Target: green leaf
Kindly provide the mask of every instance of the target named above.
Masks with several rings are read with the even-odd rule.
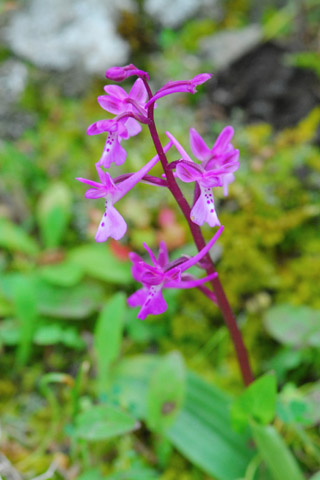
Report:
[[[35,255],[38,251],[38,247],[35,241],[24,232],[21,227],[14,224],[5,218],[0,218],[0,246],[12,252],[19,252],[24,253],[30,255]]]
[[[100,393],[105,390],[108,377],[108,370],[110,365],[118,356],[120,352],[124,323],[124,318],[126,310],[126,302],[125,295],[121,293],[113,296],[102,310],[99,316],[95,327],[94,338],[94,344],[97,362],[98,380],[98,386]]]
[[[252,448],[248,448],[249,442],[248,435],[235,432],[232,427],[229,410],[231,401],[227,394],[204,381],[192,372],[188,372],[186,398],[182,409],[176,421],[166,434],[176,448],[190,461],[218,480],[232,480],[243,477],[248,464],[255,452]]]
[[[151,379],[147,395],[147,415],[146,419],[149,428],[154,431],[161,432],[169,427],[175,419],[182,405],[185,392],[185,369],[183,359],[178,352],[173,352],[164,357],[160,362]]]
[[[304,476],[301,471],[295,459],[276,429],[270,425],[265,426],[257,424],[256,422],[252,422],[251,427],[254,439],[258,448],[260,455],[266,464],[272,475],[274,480],[304,480]]]
[[[262,424],[269,424],[273,419],[275,414],[276,402],[276,380],[274,374],[266,374],[255,381],[233,402],[231,409],[231,416],[234,427],[238,429],[242,429],[246,427],[251,419],[253,419]]]
[[[35,278],[36,299],[37,313],[47,317],[78,319],[82,319],[87,317],[98,310],[103,300],[104,292],[103,287],[89,281],[83,282],[79,285],[67,288],[60,287],[52,285],[44,281],[39,278]],[[17,273],[9,273],[0,277],[0,287],[5,297],[12,301],[14,300],[14,289],[16,283],[22,275]]]
[[[44,245],[48,248],[51,248],[59,246],[65,233],[71,214],[71,207],[72,201],[69,188],[63,183],[59,182],[50,185],[40,199],[37,208],[37,216],[41,234]]]
[[[269,334],[281,343],[292,347],[301,348],[309,346],[320,347],[320,310],[316,310],[306,306],[293,306],[284,304],[282,305],[274,306],[267,311],[265,318],[265,326]]]
[[[79,349],[83,348],[85,345],[85,343],[76,329],[72,327],[65,328],[59,324],[54,323],[52,324],[41,325],[37,329],[34,336],[34,343],[41,345],[54,345],[60,343],[68,347]]]
[[[233,480],[244,477],[248,464],[256,452],[253,448],[249,446],[250,440],[249,435],[235,432],[231,426],[230,411],[231,400],[228,395],[216,387],[206,382],[188,370],[186,380],[186,392],[185,399],[179,414],[171,427],[164,432],[165,436],[182,455],[205,472],[218,480]],[[161,359],[153,355],[141,355],[122,360],[116,369],[115,381],[114,385],[119,389],[121,401],[126,403],[138,418],[145,419],[147,415],[147,409],[146,400],[149,383]]]
[[[78,415],[76,422],[75,432],[74,433],[77,438],[89,441],[99,441],[109,439],[134,430],[138,425],[135,419],[128,414],[110,405],[96,405]]]
[[[41,277],[48,282],[58,286],[66,287],[70,287],[75,285],[80,282],[83,276],[83,272],[82,268],[78,265],[69,261],[65,261],[57,264],[47,265],[40,268],[39,271]]]
[[[83,282],[79,285],[73,287],[65,288],[53,286],[39,280],[37,288],[37,301],[38,311],[43,315],[58,318],[65,318],[77,320],[85,318],[97,311],[102,301],[104,294],[103,288],[99,285],[89,282]]]
[[[117,259],[111,251],[108,245],[104,244],[94,244],[81,246],[74,249],[69,253],[68,258],[74,263],[81,267],[86,274],[94,278],[116,284],[127,284],[132,282],[131,267],[131,263],[128,261],[124,261]]]
[[[20,337],[16,357],[16,363],[18,367],[24,366],[28,360],[29,356],[30,356],[34,333],[36,326],[38,317],[37,313],[36,294],[36,287],[34,279],[30,276],[21,277],[21,276],[15,284],[14,293],[14,303],[16,316],[19,322]]]

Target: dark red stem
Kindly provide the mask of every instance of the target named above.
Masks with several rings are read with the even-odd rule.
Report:
[[[188,224],[195,243],[199,251],[205,246],[205,242],[201,230],[199,226],[191,221],[190,216],[191,209],[176,181],[172,171],[169,167],[167,159],[162,147],[156,127],[154,119],[154,104],[151,104],[148,109],[148,116],[150,123],[148,124],[149,130],[168,182],[168,187],[179,206]],[[218,276],[211,281],[217,300],[218,305],[222,313],[224,320],[229,331],[233,342],[244,383],[247,387],[254,379],[253,374],[250,366],[249,357],[234,315],[225,293],[222,285]],[[209,255],[207,255],[208,265],[206,271],[208,275],[216,271],[215,266]],[[147,81],[143,79],[150,99],[153,96],[149,85]]]

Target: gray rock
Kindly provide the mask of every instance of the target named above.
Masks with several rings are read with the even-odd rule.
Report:
[[[127,9],[132,7],[132,2],[127,0],[30,0],[24,9],[13,12],[4,33],[4,38],[9,47],[18,55],[30,61],[37,66],[44,69],[64,71],[74,68],[80,68],[86,72],[102,74],[110,66],[126,63],[129,52],[129,45],[116,33],[116,24],[120,9]]]
[[[27,68],[23,63],[18,61],[12,60],[8,60],[0,64],[0,112],[4,109],[6,109],[9,104],[14,103],[19,100],[21,95],[26,87],[28,75]]]
[[[173,28],[178,26],[193,16],[198,12],[205,11],[206,15],[211,17],[209,18],[216,18],[218,11],[220,14],[219,0],[145,0],[144,7],[145,7],[145,11],[163,26]]]
[[[26,86],[28,78],[28,74],[27,67],[21,62],[14,60],[8,60],[0,64],[0,139],[12,139],[19,138],[26,128],[33,126],[35,118],[33,114],[26,112],[21,112],[17,105]]]
[[[204,38],[201,43],[201,49],[207,60],[209,60],[216,68],[221,69],[225,68],[260,43],[262,39],[262,29],[258,24],[254,24],[242,29],[222,31],[212,36]]]

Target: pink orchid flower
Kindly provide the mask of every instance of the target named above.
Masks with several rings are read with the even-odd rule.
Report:
[[[110,237],[118,240],[125,235],[127,228],[126,222],[113,205],[120,199],[140,181],[159,160],[158,154],[138,171],[130,175],[126,175],[123,180],[123,176],[112,179],[109,173],[105,172],[98,166],[97,169],[101,183],[82,178],[77,178],[78,181],[85,183],[93,187],[86,191],[85,197],[93,199],[101,198],[105,198],[105,211],[102,218],[96,233],[95,238],[96,242],[104,242]],[[170,141],[163,149],[166,153],[172,145]],[[153,183],[156,184],[155,180]]]
[[[109,169],[112,162],[119,166],[124,163],[127,155],[125,150],[120,144],[121,140],[137,135],[141,130],[141,126],[139,122],[146,123],[148,122],[145,106],[147,98],[147,92],[142,80],[138,77],[128,94],[122,87],[115,85],[110,85],[103,87],[107,95],[98,96],[98,101],[101,107],[108,112],[117,115],[113,120],[101,120],[89,126],[87,130],[87,135],[96,135],[104,132],[108,132],[108,137],[106,141],[103,153],[97,164]]]
[[[181,145],[173,136],[170,132],[165,132],[183,158],[173,164],[176,170],[175,174],[181,181],[189,183],[196,182],[199,188],[199,195],[192,208],[190,217],[193,222],[201,226],[206,222],[212,227],[221,225],[215,210],[212,188],[220,186],[224,187],[224,193],[227,194],[228,184],[234,180],[233,172],[239,168],[239,150],[235,149],[230,142],[233,135],[233,128],[229,126],[222,130],[211,150],[206,144],[198,132],[194,129],[190,129],[190,143],[193,154],[202,164],[198,164],[193,161]]]
[[[205,283],[216,277],[218,273],[213,273],[203,278],[199,279],[193,277],[189,274],[184,273],[186,270],[200,262],[209,251],[221,234],[224,228],[222,225],[214,236],[200,252],[191,258],[183,257],[172,262],[169,262],[167,249],[164,242],[160,243],[159,255],[157,259],[146,243],[144,246],[151,258],[152,265],[147,264],[140,256],[133,252],[128,255],[133,262],[132,273],[136,281],[142,283],[143,287],[137,291],[128,298],[128,304],[132,307],[140,306],[141,308],[137,317],[143,320],[150,314],[156,315],[164,312],[167,308],[167,304],[162,294],[162,288],[175,288],[182,289],[200,287]]]

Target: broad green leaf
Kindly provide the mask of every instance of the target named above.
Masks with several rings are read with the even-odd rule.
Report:
[[[233,424],[238,430],[246,427],[251,419],[253,419],[262,424],[267,424],[271,422],[275,415],[276,401],[276,380],[274,374],[266,374],[255,381],[233,402],[231,409],[231,415]]]
[[[46,248],[50,248],[59,246],[65,233],[71,214],[71,205],[72,201],[69,188],[65,184],[58,182],[49,186],[40,199],[37,208],[37,217],[43,242]]]
[[[16,225],[5,218],[0,218],[0,246],[12,252],[21,252],[30,255],[35,255],[38,251],[38,246],[34,240],[24,232],[22,228]]]
[[[188,370],[186,380],[186,393],[183,405],[174,423],[164,434],[170,441],[175,448],[191,462],[218,480],[233,480],[243,477],[249,462],[256,453],[253,447],[249,447],[250,439],[247,434],[236,433],[231,426],[230,411],[231,398],[225,393],[207,382]],[[141,355],[122,360],[115,371],[115,385],[118,389],[121,399],[139,419],[146,419],[147,413],[146,397],[149,383],[160,361],[159,356]]]
[[[76,420],[76,424],[74,434],[77,438],[84,439],[88,441],[99,441],[108,439],[123,434],[127,433],[136,429],[138,425],[135,419],[131,416],[115,407],[108,405],[96,405],[79,414]]]
[[[102,286],[88,281],[83,282],[79,285],[71,287],[65,288],[52,285],[38,278],[35,278],[37,312],[44,316],[60,318],[81,319],[85,318],[98,310],[103,300],[104,292]],[[16,282],[23,276],[17,273],[10,273],[0,277],[0,287],[4,296],[13,302],[14,299],[14,290]]]
[[[265,325],[267,330],[270,335],[281,343],[294,347],[301,348],[309,346],[320,347],[320,310],[315,310],[307,306],[295,306],[283,304],[284,305],[274,306],[268,310],[265,317]]]
[[[82,268],[78,265],[72,262],[68,261],[63,262],[44,266],[39,269],[39,272],[42,278],[48,282],[58,286],[66,287],[70,287],[75,285],[80,282],[80,281],[83,276],[83,272]]]
[[[98,309],[104,295],[103,288],[99,285],[87,282],[84,282],[77,286],[68,288],[54,287],[44,282],[39,283],[38,298],[38,308],[42,315],[46,315],[51,317],[77,319],[81,319],[85,318],[93,313]]]
[[[227,394],[204,381],[192,372],[188,372],[186,398],[183,406],[176,421],[170,429],[165,433],[175,447],[190,461],[218,480],[232,480],[243,477],[249,462],[254,454],[254,449],[249,447],[249,435],[237,433],[232,429],[229,409],[231,401]]]
[[[182,405],[185,392],[185,369],[183,359],[178,352],[173,352],[161,359],[159,364],[152,376],[147,395],[147,424],[150,429],[159,432],[166,430],[174,421]]]
[[[72,327],[68,327],[66,328],[59,324],[53,323],[39,326],[36,331],[34,337],[34,343],[41,345],[52,345],[60,343],[68,347],[79,349],[84,347],[85,343],[76,329]]]
[[[80,266],[86,274],[94,278],[117,284],[127,284],[132,282],[131,267],[131,263],[128,261],[122,261],[115,257],[107,244],[104,243],[100,244],[94,244],[78,247],[70,251],[68,258],[74,263]]]
[[[19,323],[20,337],[16,357],[16,363],[18,367],[25,365],[30,355],[34,333],[36,326],[38,317],[37,313],[36,288],[34,278],[30,276],[23,277],[20,277],[16,283],[14,289],[14,299],[15,313]]]
[[[274,427],[270,425],[265,426],[257,424],[256,422],[252,422],[251,427],[254,439],[261,456],[273,477],[274,480],[304,480],[305,478],[300,469],[297,462],[288,448],[282,438]]]
[[[94,338],[94,344],[97,363],[98,381],[99,391],[102,392],[105,390],[108,377],[108,370],[109,366],[118,356],[120,351],[124,322],[124,317],[126,310],[126,300],[124,294],[120,293],[111,298],[102,310],[99,316],[95,327]]]

